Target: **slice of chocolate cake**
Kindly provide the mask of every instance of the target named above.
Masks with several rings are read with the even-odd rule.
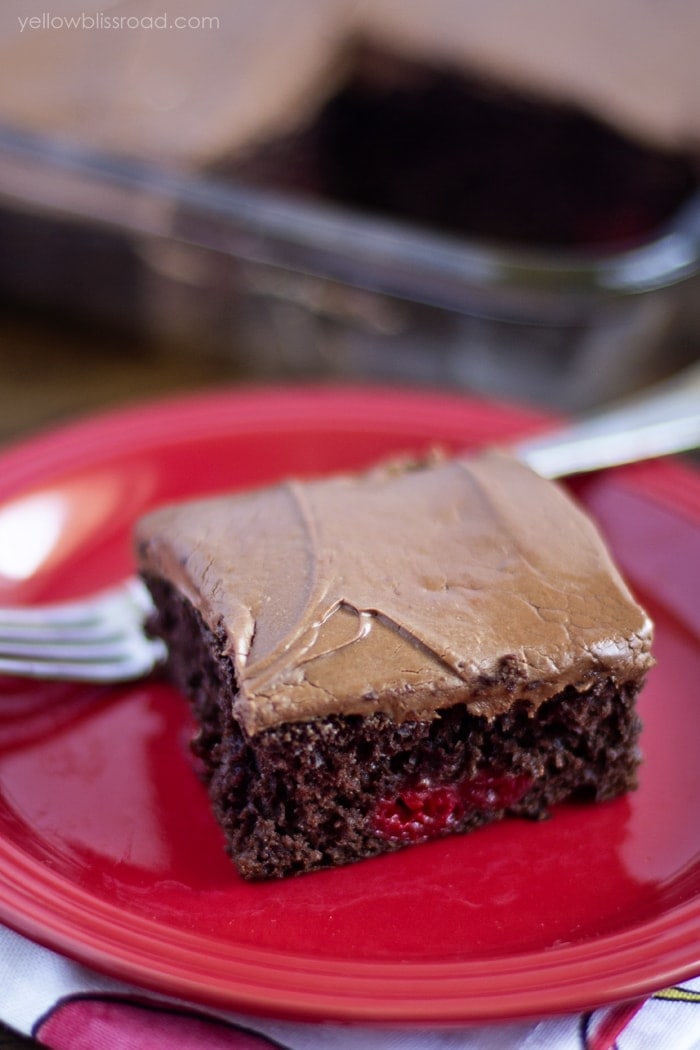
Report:
[[[495,451],[472,458],[383,466],[364,474],[284,485],[170,506],[147,515],[136,528],[139,565],[156,601],[154,628],[169,644],[172,679],[191,697],[199,729],[194,746],[205,767],[213,807],[241,875],[251,878],[284,876],[349,862],[447,834],[464,832],[509,814],[541,818],[552,804],[569,797],[606,800],[634,787],[639,757],[635,699],[650,664],[651,623],[621,580],[593,524],[557,484],[544,480],[509,456]]]

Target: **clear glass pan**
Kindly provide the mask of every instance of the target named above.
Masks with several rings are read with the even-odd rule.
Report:
[[[197,349],[229,356],[253,377],[288,376],[379,379],[453,386],[575,410],[624,394],[697,355],[700,252],[700,196],[695,198],[649,241],[624,252],[567,254],[506,247],[435,234],[428,230],[183,171],[169,170],[96,153],[52,139],[0,128],[0,229],[5,249],[0,260],[0,285],[11,293],[121,324]]]

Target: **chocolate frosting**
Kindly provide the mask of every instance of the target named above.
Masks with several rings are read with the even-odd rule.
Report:
[[[239,684],[234,713],[249,734],[281,723],[339,714],[368,714],[380,710],[396,720],[434,717],[439,708],[464,701],[473,713],[492,718],[523,697],[536,706],[569,684],[585,691],[601,673],[620,681],[641,679],[650,665],[651,621],[629,593],[592,522],[556,483],[546,481],[505,453],[491,452],[468,459],[441,460],[427,465],[389,464],[367,473],[305,482],[292,481],[269,488],[164,507],[143,518],[136,529],[141,571],[168,579],[191,601],[212,631],[223,630]]]

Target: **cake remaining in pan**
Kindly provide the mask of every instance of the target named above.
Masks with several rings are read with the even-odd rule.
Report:
[[[215,811],[240,874],[252,878],[283,876],[344,863],[480,825],[510,814],[541,818],[552,804],[569,797],[608,799],[634,786],[639,757],[635,699],[650,665],[651,623],[621,580],[594,525],[557,484],[544,480],[506,454],[491,452],[470,458],[388,463],[366,473],[299,482],[164,507],[143,518],[136,531],[139,565],[157,604],[153,627],[169,644],[171,677],[190,696],[199,728],[194,747],[203,762]]]

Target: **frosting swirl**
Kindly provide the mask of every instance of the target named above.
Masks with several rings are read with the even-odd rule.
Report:
[[[223,628],[237,677],[236,715],[249,734],[280,723],[337,714],[368,714],[380,710],[396,720],[434,717],[439,709],[463,701],[473,713],[492,718],[521,698],[537,705],[570,684],[584,691],[600,674],[620,680],[640,680],[650,665],[651,623],[620,577],[594,524],[559,485],[543,479],[505,453],[489,452],[467,459],[446,459],[423,465],[387,464],[369,472],[304,482],[294,481],[250,492],[194,501],[157,510],[138,523],[137,542],[141,571],[168,579],[190,600],[213,631]]]

